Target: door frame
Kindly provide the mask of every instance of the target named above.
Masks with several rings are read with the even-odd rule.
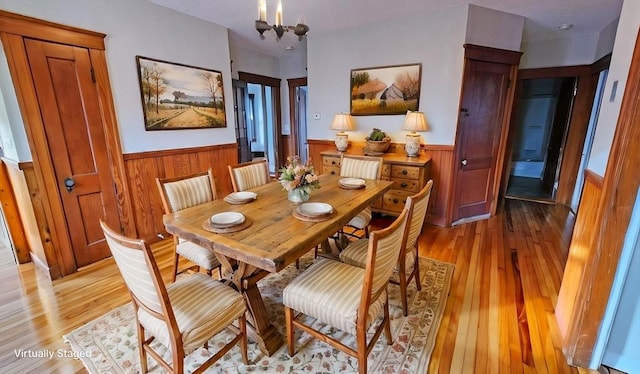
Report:
[[[299,78],[295,78],[287,79],[288,83],[289,104],[290,132],[289,145],[289,149],[292,150],[292,154],[300,155],[299,142],[298,140],[299,136],[299,123],[295,114],[296,110],[297,103],[296,90],[298,87],[307,86],[307,77],[303,77]],[[310,155],[306,155],[307,157]]]
[[[133,210],[130,200],[115,111],[106,61],[104,40],[105,34],[54,23],[0,10],[0,37],[6,56],[33,161],[35,177],[47,222],[38,224],[45,225],[52,242],[53,253],[46,253],[47,271],[52,280],[77,271],[70,238],[62,204],[61,193],[49,151],[43,123],[24,45],[24,38],[33,38],[48,42],[71,45],[88,49],[93,69],[102,122],[112,175],[114,180],[115,198],[119,215],[121,232],[129,236],[137,236],[133,218]]]
[[[274,151],[276,156],[276,160],[269,160],[269,162],[274,162],[277,170],[279,164],[284,162],[285,158],[283,145],[281,143],[282,125],[281,92],[280,87],[281,83],[281,79],[245,72],[238,72],[239,80],[248,83],[260,84],[262,85],[271,87],[273,91],[272,95],[274,96],[273,104],[274,106],[273,110],[275,119],[274,128]]]
[[[501,184],[502,172],[504,165],[506,145],[508,136],[515,94],[515,82],[517,75],[517,69],[522,52],[500,49],[469,44],[464,44],[465,51],[463,72],[466,71],[467,62],[471,60],[504,64],[511,65],[509,75],[509,83],[506,95],[500,127],[500,135],[498,149],[494,164],[493,186],[490,187],[492,192],[493,197],[490,206],[489,216],[493,216],[496,212]],[[455,194],[459,169],[459,165],[461,161],[461,154],[460,145],[462,137],[460,125],[461,117],[459,109],[458,113],[455,145],[453,152],[453,158],[451,182],[451,189]],[[447,206],[446,222],[446,226],[452,226],[456,198],[454,197],[449,199]],[[462,103],[465,87],[465,76],[462,76],[462,87],[459,100],[459,108]]]

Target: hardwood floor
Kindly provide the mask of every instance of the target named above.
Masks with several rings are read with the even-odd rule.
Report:
[[[566,373],[579,371],[566,365],[561,349],[561,342],[554,316],[554,308],[561,280],[574,218],[566,208],[507,199],[504,211],[491,219],[448,228],[427,226],[420,240],[420,255],[455,264],[456,268],[448,301],[438,334],[429,372],[438,373]],[[36,272],[32,264],[16,266],[9,251],[5,248],[0,251],[0,282],[2,286],[0,320],[1,351],[0,368],[3,373],[50,372],[72,373],[85,371],[80,361],[58,355],[68,349],[62,339],[62,335],[130,300],[113,260],[107,259],[87,267],[75,274],[53,282]],[[171,247],[166,241],[153,247],[166,282],[171,274]],[[53,352],[54,358],[17,357],[20,349],[26,352]]]

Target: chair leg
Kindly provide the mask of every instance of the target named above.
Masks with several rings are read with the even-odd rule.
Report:
[[[296,261],[295,265],[296,269],[299,269],[300,267],[300,263],[299,259],[296,259]]]
[[[357,351],[358,369],[359,374],[367,374],[367,359],[368,353],[366,337],[366,329],[357,327],[356,330]],[[376,344],[372,340],[371,344]]]
[[[285,314],[286,326],[287,342],[289,357],[293,357],[295,353],[294,338],[293,315],[293,310],[290,308],[285,306]]]
[[[419,263],[419,259],[417,251],[416,252],[416,258],[414,266],[415,270],[414,271],[414,276],[417,290],[420,291],[422,287],[421,284],[419,268],[420,268]]]
[[[390,326],[389,310],[388,303],[388,297],[384,307],[384,320],[387,321],[382,323],[385,323],[385,336],[387,344],[387,345],[391,345],[392,343],[392,338]]]
[[[398,277],[399,275],[399,284],[401,295],[401,299],[402,303],[403,313],[405,317],[408,315],[408,311],[407,290],[407,281],[406,277],[405,268],[404,266],[401,266],[399,272]]]
[[[137,318],[136,319],[137,329],[140,360],[141,372],[143,373],[147,373],[148,371],[148,366],[147,362],[146,351],[144,348],[144,338],[145,336],[143,327],[138,323]],[[136,311],[136,316],[137,314],[137,309]]]
[[[178,253],[174,251],[174,270],[172,280],[173,283],[174,281],[175,283],[178,272],[179,256],[179,254]]]
[[[240,342],[243,361],[245,365],[249,364],[248,358],[247,347],[247,336],[246,319],[243,314],[243,316],[239,317],[238,321],[240,330],[242,337]]]

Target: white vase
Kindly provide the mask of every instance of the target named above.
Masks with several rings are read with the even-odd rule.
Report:
[[[288,200],[296,204],[299,204],[303,202],[308,201],[310,196],[308,192],[306,190],[302,189],[294,189],[290,191],[288,191]]]

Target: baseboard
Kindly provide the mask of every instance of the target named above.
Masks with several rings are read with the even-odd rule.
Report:
[[[30,255],[32,260],[34,264],[36,269],[40,271],[50,280],[56,279],[60,277],[59,276],[55,276],[56,274],[55,270],[51,267],[50,267],[43,261],[33,252],[31,250]]]

